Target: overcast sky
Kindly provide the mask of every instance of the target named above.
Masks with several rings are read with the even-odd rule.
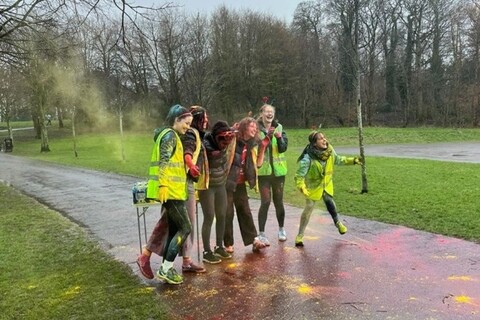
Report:
[[[155,1],[149,0],[130,0],[131,3],[151,5],[153,2],[157,5],[169,2],[181,6],[183,6],[187,13],[195,13],[197,12],[209,14],[223,4],[228,8],[239,10],[245,9],[249,9],[253,11],[270,14],[286,21],[287,23],[291,22],[295,10],[297,6],[303,0],[179,0],[165,1],[159,0]]]

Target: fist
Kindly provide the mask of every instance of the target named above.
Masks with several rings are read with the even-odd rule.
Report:
[[[362,165],[363,164],[361,160],[357,157],[355,157],[353,163],[357,165]]]
[[[194,165],[193,166],[189,168],[189,172],[191,176],[195,178],[199,176],[200,175],[200,171],[198,166]]]

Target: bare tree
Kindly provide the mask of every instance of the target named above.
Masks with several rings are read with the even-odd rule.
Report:
[[[183,83],[185,95],[185,100],[192,105],[196,104],[204,106],[209,105],[212,99],[210,90],[207,89],[213,84],[211,73],[212,66],[210,57],[211,53],[211,36],[209,23],[207,17],[199,14],[190,18],[187,23],[186,46],[185,51],[187,59],[186,64],[185,75]]]

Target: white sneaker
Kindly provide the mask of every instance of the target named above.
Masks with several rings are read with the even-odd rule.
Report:
[[[278,236],[279,241],[286,241],[287,239],[287,237],[285,229],[283,227],[279,229]]]
[[[260,237],[255,237],[252,247],[252,250],[255,252],[257,252],[266,247],[266,245],[258,238]]]
[[[258,239],[266,246],[270,246],[270,243],[267,237],[266,237],[264,232],[260,232],[260,236],[259,234]]]

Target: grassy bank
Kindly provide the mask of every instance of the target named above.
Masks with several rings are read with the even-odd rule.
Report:
[[[0,184],[0,199],[10,199],[3,202],[0,211],[0,277],[1,297],[0,301],[1,319],[169,319],[160,298],[154,293],[153,289],[140,284],[137,277],[133,275],[129,267],[107,255],[82,229],[57,213],[7,187]]]

